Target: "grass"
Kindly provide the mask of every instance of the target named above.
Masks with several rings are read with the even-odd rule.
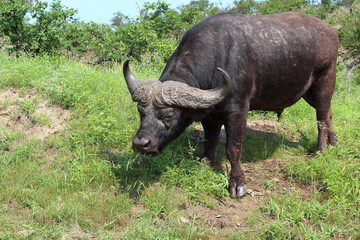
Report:
[[[353,71],[349,84],[345,70],[339,66],[337,86],[333,99],[334,126],[339,140],[337,146],[311,158],[307,154],[315,149],[317,136],[315,111],[302,100],[284,111],[282,118],[273,132],[249,129],[245,139],[243,157],[246,168],[250,169],[246,174],[255,176],[248,186],[266,190],[265,196],[251,200],[251,195],[239,200],[230,199],[227,192],[228,176],[224,151],[220,146],[217,155],[219,165],[214,170],[199,160],[201,139],[193,134],[193,126],[167,147],[159,157],[143,156],[133,152],[131,148],[131,140],[138,127],[139,119],[135,104],[131,100],[119,66],[112,68],[101,67],[96,68],[62,58],[46,56],[31,58],[26,57],[14,58],[0,52],[0,93],[8,89],[23,92],[37,92],[39,97],[70,111],[71,115],[62,131],[39,141],[21,132],[9,129],[0,123],[0,239],[96,238],[113,239],[212,239],[216,238],[237,239],[359,239],[360,225],[360,102],[359,93],[360,89],[359,72]],[[227,204],[231,210],[247,201],[257,201],[259,205],[252,210],[238,228],[228,227],[222,228],[215,226],[216,222],[190,214],[189,207],[200,205],[214,215],[222,204]],[[45,125],[52,124],[43,116],[36,116],[36,97],[32,100],[22,100],[0,101],[4,109],[15,103],[37,123]],[[139,78],[157,78],[162,67],[151,65],[145,66],[132,63],[132,68]],[[274,113],[251,112],[248,118],[253,121],[262,119],[277,121]],[[280,165],[266,167],[266,159],[275,159]]]

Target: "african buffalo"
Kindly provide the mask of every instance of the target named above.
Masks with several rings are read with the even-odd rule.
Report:
[[[123,68],[124,76],[133,101],[137,102],[141,120],[140,128],[133,138],[133,148],[144,153],[158,154],[164,146],[177,137],[194,121],[201,121],[205,134],[205,142],[204,157],[213,162],[220,131],[223,124],[226,131],[226,154],[231,163],[230,184],[230,195],[241,197],[246,193],[245,176],[240,164],[243,141],[246,129],[248,110],[263,110],[281,113],[283,109],[292,105],[302,98],[317,110],[318,136],[317,150],[326,149],[328,144],[335,145],[336,139],[332,124],[331,100],[336,80],[336,64],[338,45],[338,37],[336,31],[327,23],[309,15],[297,12],[282,13],[260,16],[244,15],[236,13],[220,14],[209,17],[196,24],[186,31],[174,53],[166,65],[159,80],[147,80],[143,82],[136,78],[129,68],[129,61],[125,62]]]

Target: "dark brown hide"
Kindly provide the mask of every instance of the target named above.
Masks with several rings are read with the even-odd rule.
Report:
[[[141,126],[133,141],[134,148],[143,152],[156,152],[177,136],[194,120],[201,120],[206,138],[204,157],[213,162],[221,126],[225,125],[227,137],[226,152],[231,164],[230,183],[230,192],[232,196],[245,194],[245,177],[240,165],[242,146],[246,128],[247,113],[251,110],[266,110],[281,113],[283,109],[303,98],[316,109],[319,136],[316,150],[326,149],[328,144],[335,145],[336,138],[331,121],[331,100],[336,78],[336,62],[338,46],[338,38],[335,30],[327,23],[311,16],[297,12],[289,12],[262,16],[254,16],[238,14],[221,14],[210,17],[191,27],[184,35],[178,47],[167,64],[159,80],[165,84],[169,81],[180,82],[194,88],[205,90],[223,87],[223,78],[217,70],[217,66],[223,69],[229,74],[232,84],[230,91],[223,100],[204,109],[200,106],[189,109],[186,104],[179,106],[168,101],[164,102],[152,100],[145,102],[139,98],[139,111],[141,115]]]

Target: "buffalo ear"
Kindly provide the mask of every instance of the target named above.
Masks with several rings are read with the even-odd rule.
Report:
[[[205,111],[197,110],[195,111],[188,111],[186,114],[186,116],[191,118],[192,121],[198,122],[200,121],[205,117],[206,113]]]
[[[193,121],[198,122],[202,120],[205,115],[205,113],[203,112],[193,112],[195,113],[191,114],[191,117]]]

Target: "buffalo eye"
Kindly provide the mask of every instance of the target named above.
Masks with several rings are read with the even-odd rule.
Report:
[[[173,115],[171,114],[164,114],[162,117],[162,121],[167,129],[169,129],[171,126],[173,119]]]

